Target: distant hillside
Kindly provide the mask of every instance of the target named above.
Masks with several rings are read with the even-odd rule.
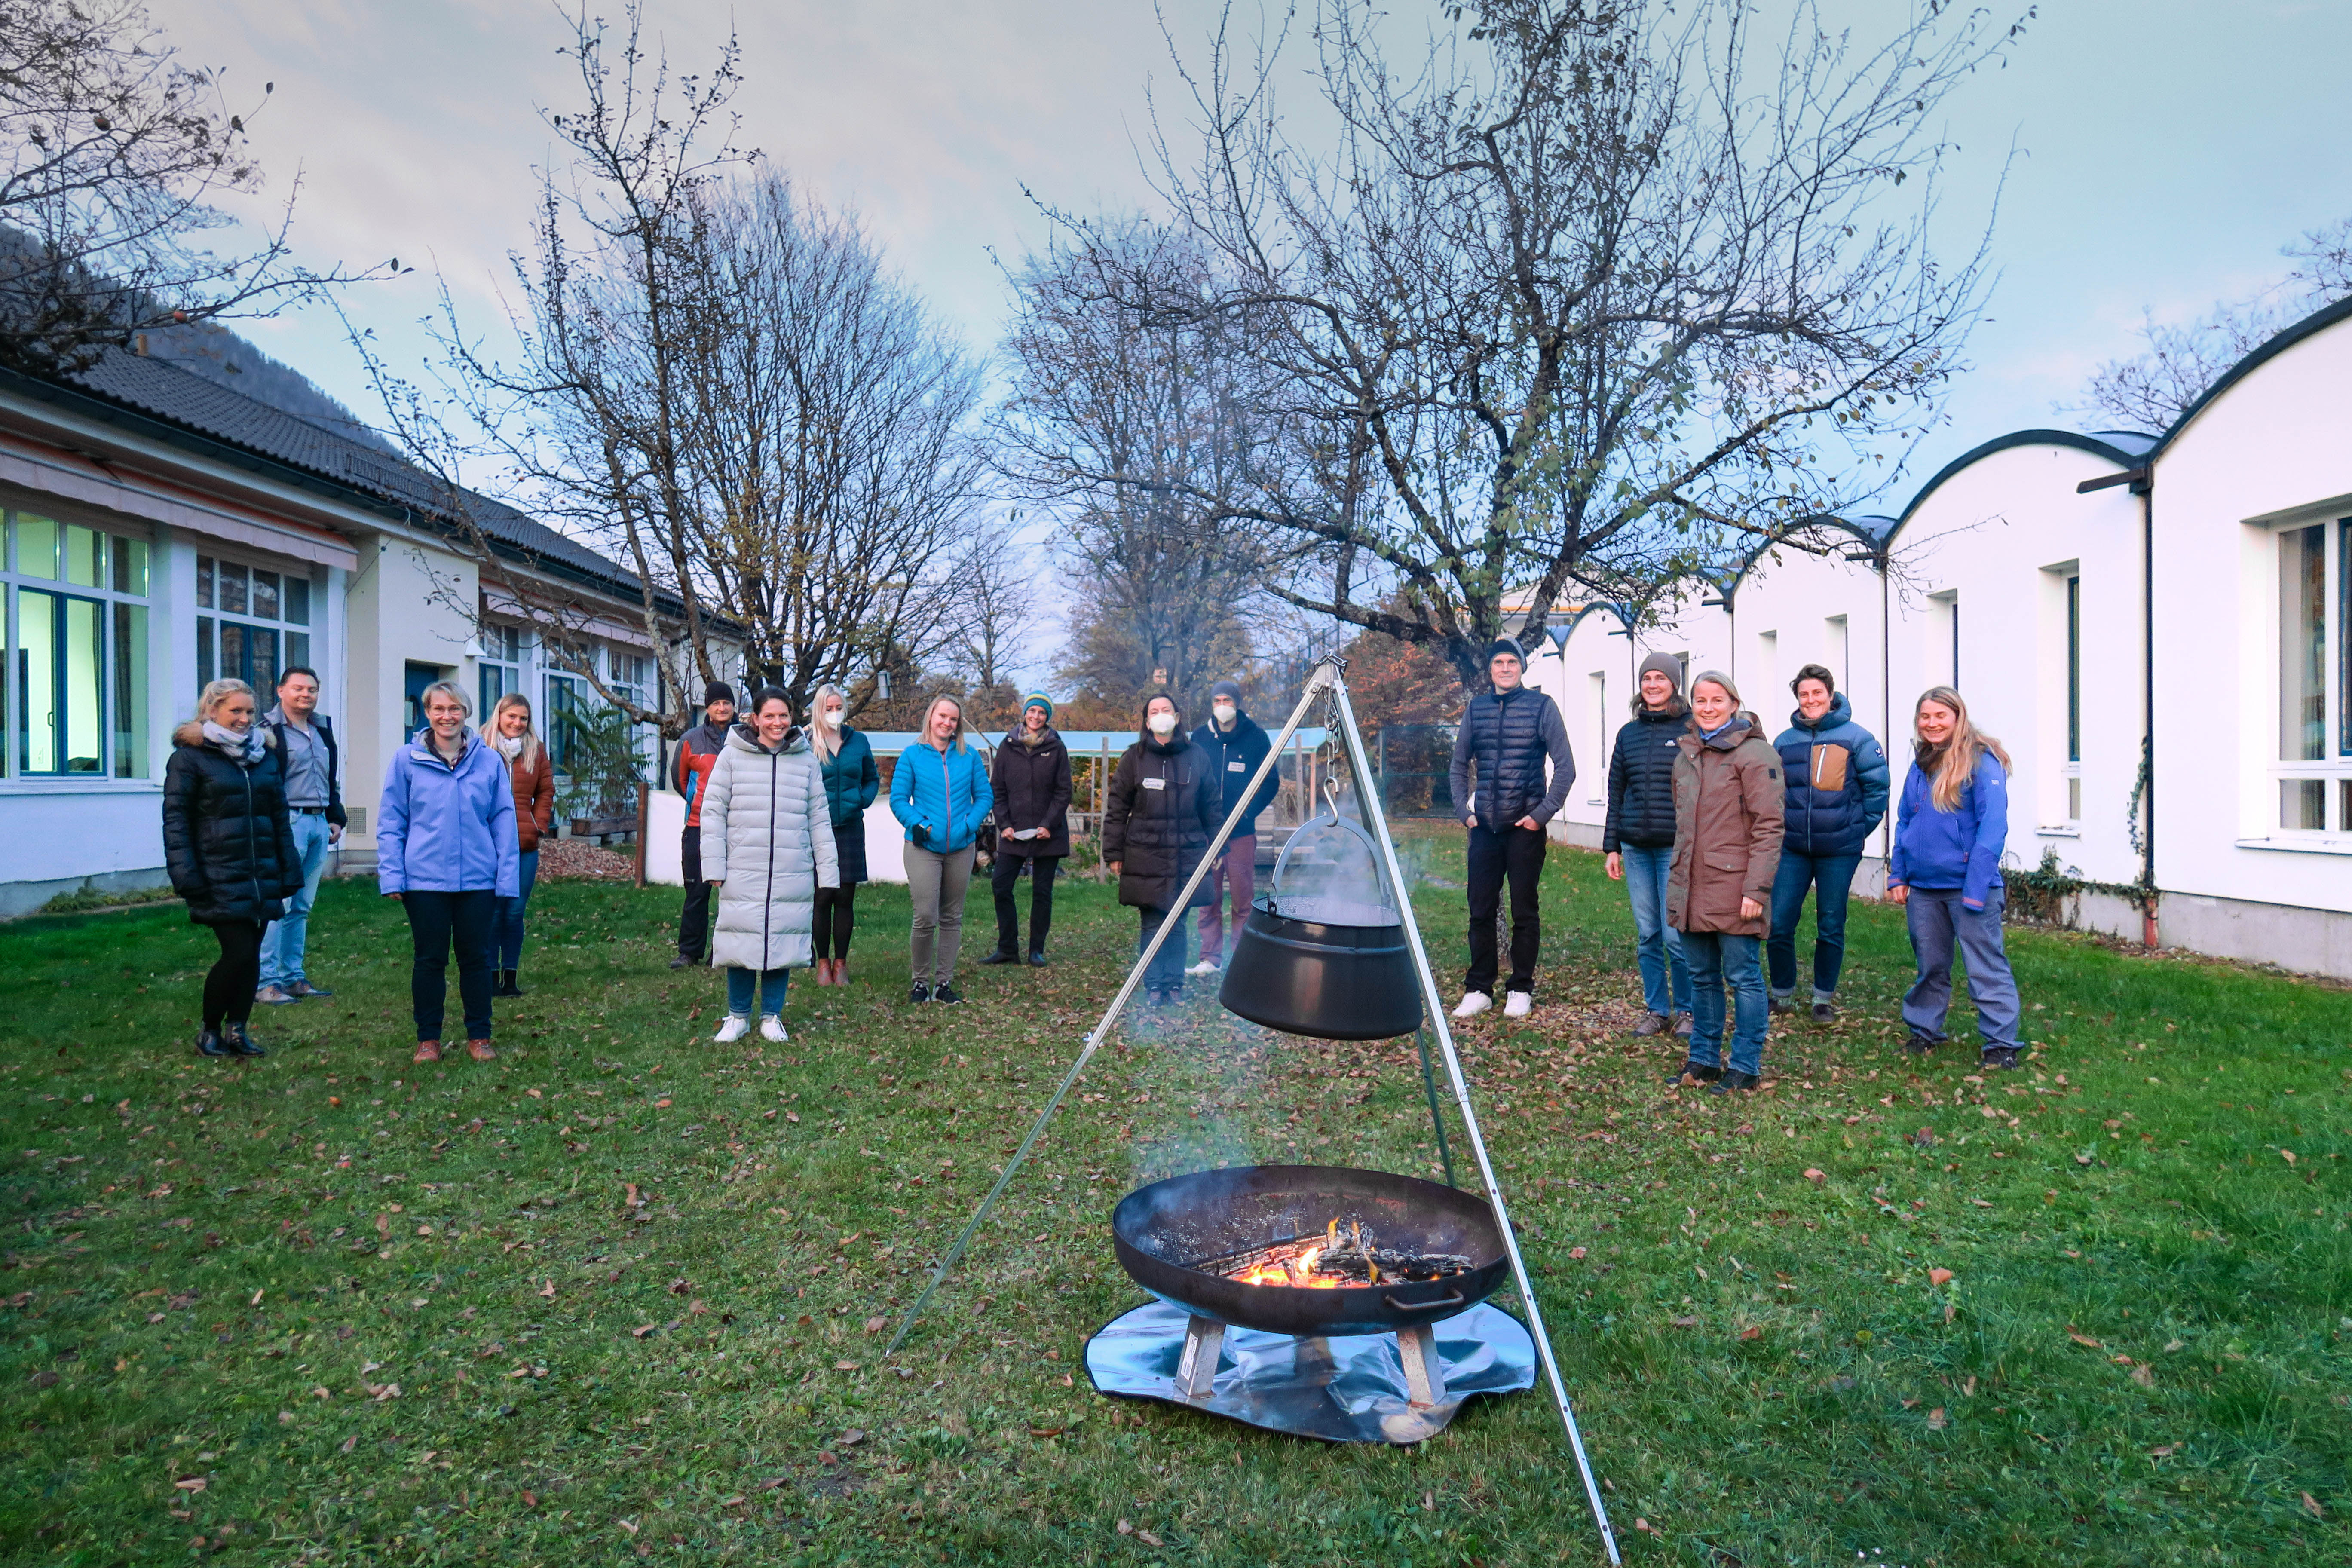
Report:
[[[145,332],[146,353],[302,420],[398,457],[396,448],[300,373],[266,354],[238,334],[216,324],[204,323]]]

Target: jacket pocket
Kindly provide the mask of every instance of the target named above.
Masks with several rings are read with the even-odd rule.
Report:
[[[1704,857],[1705,863],[1709,869],[1737,874],[1745,874],[1748,862],[1747,855],[1719,850],[1708,851]]]

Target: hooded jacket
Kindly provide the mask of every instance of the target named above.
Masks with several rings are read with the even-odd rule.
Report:
[[[700,792],[726,743],[729,727],[706,721],[687,731],[678,743],[673,761],[673,784],[688,804],[684,826],[690,828],[700,826]]]
[[[1834,692],[1830,708],[1819,721],[1807,721],[1800,711],[1790,713],[1791,726],[1774,742],[1784,769],[1786,805],[1784,849],[1789,853],[1811,857],[1859,856],[1885,816],[1889,797],[1890,769],[1876,738],[1853,720],[1847,696]]]
[[[192,921],[204,924],[263,923],[282,916],[282,900],[297,893],[304,884],[299,855],[292,838],[280,756],[274,738],[264,729],[264,755],[252,763],[232,758],[205,740],[201,723],[191,721],[175,728],[163,790],[163,829],[169,877],[174,892],[186,900]]]
[[[1616,853],[1627,847],[1650,849],[1669,847],[1675,843],[1675,825],[1673,772],[1679,752],[1677,743],[1687,724],[1689,706],[1677,695],[1664,710],[1643,707],[1618,731],[1610,756],[1607,784],[1607,809],[1601,847],[1604,853]]]
[[[1916,761],[1905,779],[1889,868],[1888,886],[1910,886],[1930,890],[1960,889],[1965,907],[1980,910],[2000,880],[2008,817],[2007,774],[1990,750],[1981,752],[1954,811],[1939,810],[1933,802],[1931,774]]]
[[[1484,692],[1471,699],[1456,735],[1449,775],[1457,816],[1475,816],[1480,825],[1499,832],[1525,817],[1545,826],[1564,804],[1576,774],[1572,752],[1559,709],[1548,694],[1522,685],[1504,693]],[[1552,766],[1549,787],[1544,774],[1547,758]]]
[[[392,754],[378,807],[378,877],[381,892],[488,890],[502,898],[516,898],[520,889],[520,849],[511,773],[506,759],[469,730],[463,733],[465,748],[454,763],[443,759],[434,748],[428,725]]]
[[[1213,719],[1197,729],[1192,740],[1206,755],[1218,784],[1217,800],[1219,822],[1242,798],[1253,775],[1271,749],[1271,737],[1253,719],[1237,709],[1232,731],[1220,731]],[[1258,816],[1275,800],[1280,785],[1279,773],[1270,772],[1255,795],[1234,829],[1235,836],[1255,834]]]
[[[713,965],[766,971],[810,963],[815,889],[840,886],[840,873],[822,766],[803,731],[793,729],[776,752],[765,748],[748,726],[736,726],[709,772],[703,789],[703,829],[699,841],[702,878],[719,886],[712,953]]]
[[[1741,711],[1714,739],[1702,738],[1694,718],[1677,742],[1678,752],[1673,773],[1677,829],[1667,889],[1667,922],[1677,931],[1765,937],[1769,932],[1770,900],[1782,845],[1784,793],[1779,755],[1764,740],[1754,714]],[[1763,907],[1756,918],[1743,918],[1740,909],[1743,897]]]
[[[1108,789],[1102,833],[1103,860],[1120,863],[1118,901],[1129,906],[1169,910],[1200,861],[1223,818],[1217,807],[1219,794],[1209,753],[1180,734],[1164,741],[1148,737],[1130,744],[1117,764]],[[1207,905],[1212,896],[1212,880],[1204,878],[1191,901],[1193,906]]]
[[[998,855],[1018,858],[1051,858],[1066,857],[1071,848],[1066,811],[1074,794],[1071,762],[1066,742],[1050,724],[1033,746],[1024,727],[1017,723],[996,750],[992,773]],[[1042,827],[1048,830],[1045,838],[1013,838],[1013,833]]]
[[[819,759],[826,793],[829,818],[834,831],[843,888],[865,882],[868,877],[865,837],[865,814],[878,796],[881,778],[869,740],[853,727],[844,722],[839,744],[832,757]]]
[[[950,746],[944,752],[920,740],[901,752],[893,769],[890,789],[891,810],[906,830],[906,842],[915,843],[913,830],[919,824],[928,829],[928,841],[919,847],[936,853],[951,853],[971,846],[993,800],[980,750],[969,744]]]

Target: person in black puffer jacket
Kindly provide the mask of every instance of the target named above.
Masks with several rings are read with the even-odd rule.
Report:
[[[1671,1028],[1686,1035],[1690,1027],[1691,985],[1679,933],[1665,921],[1665,894],[1675,836],[1673,770],[1690,710],[1681,693],[1682,662],[1671,654],[1653,653],[1642,662],[1633,717],[1617,733],[1609,763],[1606,816],[1602,842],[1608,876],[1627,882],[1636,930],[1638,963],[1647,1013],[1634,1033],[1650,1037]]]
[[[205,687],[196,718],[176,728],[163,791],[163,827],[168,871],[174,892],[186,900],[192,921],[213,928],[221,951],[205,983],[199,1053],[217,1057],[266,1055],[247,1029],[259,982],[261,941],[269,922],[282,917],[285,900],[302,889],[305,880],[287,805],[283,767],[269,731],[255,727],[257,706],[252,689],[241,679],[221,679]]]
[[[1532,1006],[1532,977],[1540,942],[1538,903],[1540,874],[1548,843],[1547,824],[1563,805],[1576,775],[1572,753],[1559,710],[1549,695],[1523,685],[1526,659],[1521,644],[1506,637],[1491,645],[1487,659],[1492,689],[1471,699],[1456,735],[1450,772],[1452,797],[1468,829],[1467,861],[1470,963],[1455,1018],[1468,1018],[1489,1007],[1499,967],[1495,928],[1504,886],[1507,880],[1511,903],[1511,963],[1504,1016],[1524,1017]]]
[[[1182,910],[1172,907],[1211,843],[1221,822],[1219,784],[1209,754],[1183,736],[1174,700],[1163,692],[1147,699],[1140,738],[1124,752],[1109,782],[1102,831],[1102,858],[1118,879],[1118,902],[1139,908],[1140,918],[1139,953],[1164,921],[1175,921],[1146,975],[1147,992],[1153,1005],[1169,1006],[1181,994],[1185,960]],[[1204,878],[1191,904],[1205,903],[1209,885]]]
[[[999,834],[991,882],[999,931],[996,949],[979,962],[984,964],[1016,963],[1021,960],[1019,921],[1013,891],[1024,866],[1033,879],[1028,962],[1036,967],[1045,965],[1045,945],[1052,921],[1054,882],[1059,863],[1070,851],[1067,809],[1074,794],[1071,760],[1066,744],[1052,725],[1053,705],[1046,694],[1034,691],[1024,699],[1021,720],[996,750],[992,774],[993,812]]]

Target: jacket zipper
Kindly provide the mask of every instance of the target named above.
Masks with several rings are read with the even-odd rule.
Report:
[[[247,830],[248,837],[248,865],[257,910],[261,900],[261,890],[257,874],[258,861],[258,847],[254,844],[251,826],[254,810],[251,768],[240,766],[245,793]]]
[[[777,836],[777,764],[780,753],[771,753],[771,795],[769,813],[769,843],[766,890],[761,916],[762,931],[762,973],[771,967],[766,962],[770,955],[770,932],[772,926],[772,890],[775,868],[775,850]]]

